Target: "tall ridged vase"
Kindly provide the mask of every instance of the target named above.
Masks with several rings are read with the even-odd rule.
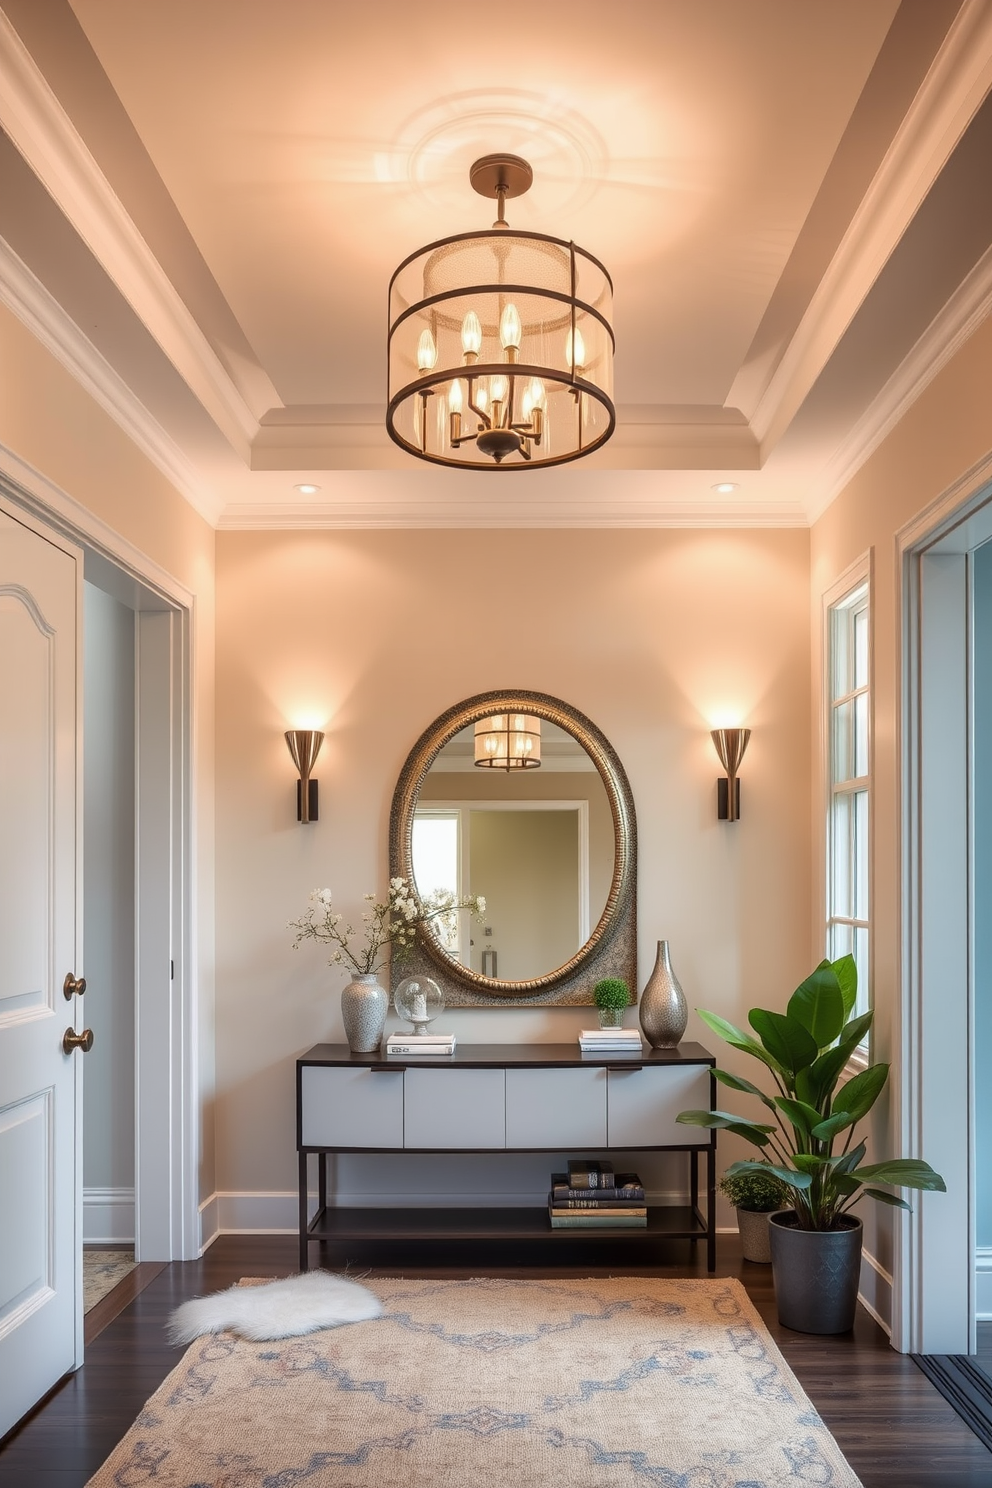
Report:
[[[672,969],[668,940],[658,941],[656,964],[641,994],[639,1010],[640,1024],[648,1041],[654,1048],[676,1048],[685,1032],[688,1018],[688,1006],[680,984]]]
[[[350,1050],[354,1053],[365,1053],[377,1051],[381,1043],[389,1001],[388,994],[378,981],[377,974],[356,974],[348,985],[344,987],[341,994],[341,1009],[345,1032]]]

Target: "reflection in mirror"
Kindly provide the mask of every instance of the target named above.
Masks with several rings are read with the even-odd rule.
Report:
[[[541,726],[539,770],[477,769],[476,725],[463,728],[441,749],[422,783],[414,813],[412,855],[415,883],[421,897],[443,887],[457,895],[482,894],[488,907],[481,923],[462,915],[444,950],[475,972],[500,981],[526,981],[545,976],[569,961],[582,948],[606,907],[614,870],[614,829],[609,800],[598,770],[576,737],[551,722]]]

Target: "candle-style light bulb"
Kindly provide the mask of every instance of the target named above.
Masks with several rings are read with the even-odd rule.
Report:
[[[505,400],[508,389],[508,382],[506,377],[501,375],[496,375],[491,379],[490,390],[493,402],[501,402]]]
[[[487,389],[484,382],[480,382],[476,390],[475,401],[479,409],[485,412],[488,399]]]
[[[531,419],[534,403],[531,386],[529,383],[525,388],[522,395],[522,417],[524,423],[529,423]]]
[[[477,358],[481,349],[482,339],[482,331],[480,322],[476,313],[470,310],[463,319],[461,334],[462,347],[466,362],[474,362]]]
[[[543,382],[540,378],[534,377],[530,380],[529,386],[532,408],[544,409],[546,405],[546,391]]]
[[[449,415],[449,438],[451,443],[456,446],[460,442],[462,433],[461,424],[463,405],[463,393],[460,380],[455,379],[451,386],[448,399]]]
[[[420,335],[417,352],[417,362],[418,368],[422,373],[430,371],[434,368],[438,356],[436,344],[430,329],[425,328]]]
[[[583,368],[585,363],[585,350],[584,341],[580,330],[576,327],[574,335],[574,359],[573,355],[573,334],[570,329],[566,336],[565,349],[566,362],[576,370]]]
[[[500,321],[500,339],[502,347],[507,353],[508,360],[513,361],[520,347],[522,335],[522,329],[520,317],[516,308],[512,303],[508,303],[503,310]]]

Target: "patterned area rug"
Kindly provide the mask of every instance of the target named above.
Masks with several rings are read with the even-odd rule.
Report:
[[[133,1251],[84,1249],[83,1262],[84,1312],[88,1312],[122,1280],[136,1266]]]
[[[385,1309],[381,1318],[278,1343],[250,1343],[225,1333],[197,1340],[150,1401],[126,1437],[90,1483],[97,1488],[221,1484],[249,1488],[292,1484],[315,1488],[544,1488],[556,1482],[575,1488],[857,1488],[857,1479],[777,1349],[738,1281],[620,1278],[585,1280],[375,1281]]]

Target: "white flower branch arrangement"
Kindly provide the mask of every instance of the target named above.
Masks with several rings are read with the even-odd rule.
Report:
[[[481,895],[459,897],[450,891],[440,889],[422,899],[407,878],[391,878],[386,899],[378,902],[373,894],[363,896],[370,908],[363,912],[364,943],[355,946],[356,929],[333,910],[331,890],[326,888],[312,891],[305,914],[288,927],[297,931],[292,948],[297,949],[303,941],[314,940],[335,947],[328,964],[344,965],[355,975],[374,975],[386,964],[390,947],[400,959],[409,954],[416,940],[418,928],[422,926],[439,941],[449,939],[455,934],[458,910],[465,909],[480,917],[485,913],[486,901]]]

